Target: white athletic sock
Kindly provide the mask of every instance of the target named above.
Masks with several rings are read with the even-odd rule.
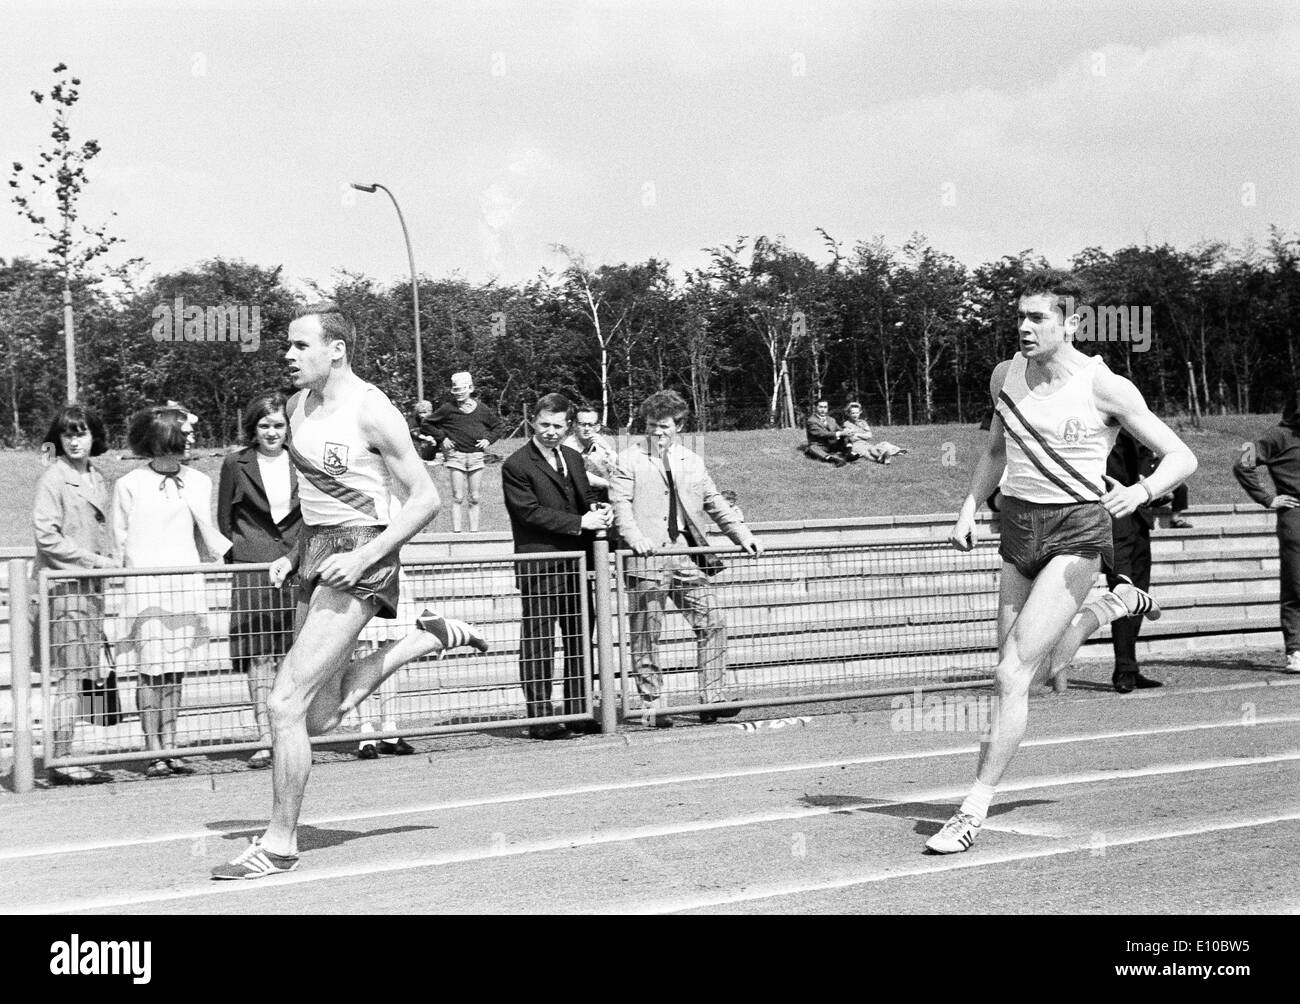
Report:
[[[373,724],[367,722],[360,725],[360,731],[363,733],[369,733],[374,732]],[[367,740],[360,743],[360,748],[363,748],[374,745],[374,740]]]
[[[959,811],[973,816],[981,824],[986,818],[991,800],[995,792],[995,786],[985,784],[977,779],[974,783],[968,795],[961,805]]]
[[[1098,598],[1085,605],[1084,609],[1092,612],[1098,621],[1099,627],[1107,625],[1116,619],[1130,616],[1130,612],[1122,600],[1113,592],[1107,591]]]

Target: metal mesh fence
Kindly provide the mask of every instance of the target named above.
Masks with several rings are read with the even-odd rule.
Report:
[[[619,610],[627,626],[621,651],[623,714],[650,718],[668,711],[714,710],[806,700],[828,700],[990,679],[995,660],[998,554],[989,542],[965,555],[939,543],[908,544],[795,547],[771,550],[755,560],[731,548],[692,548],[640,558],[625,551],[617,553]]]
[[[266,701],[277,669],[293,641],[297,588],[271,588],[263,565],[94,572],[42,572],[40,587],[39,659],[46,766],[164,758],[183,773],[179,758],[213,750],[253,750],[270,744]],[[415,621],[427,610],[474,624],[490,643],[487,654],[464,648],[414,659],[395,673],[332,733],[312,740],[316,743],[466,730],[501,725],[590,719],[593,714],[589,600],[585,556],[578,552],[464,561],[441,559],[404,567],[396,618],[373,618],[360,635],[352,658],[362,658],[418,630]]]

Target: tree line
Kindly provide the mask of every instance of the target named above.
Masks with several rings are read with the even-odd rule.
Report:
[[[710,249],[707,266],[675,275],[667,261],[592,265],[578,251],[558,245],[567,265],[518,284],[420,278],[424,366],[435,401],[456,370],[470,370],[484,399],[518,420],[539,395],[552,390],[595,403],[610,427],[628,426],[645,395],[664,386],[678,388],[691,403],[701,430],[792,426],[823,396],[835,407],[857,399],[875,423],[979,422],[987,407],[987,382],[995,364],[1017,351],[1015,288],[1026,272],[1048,264],[1028,250],[970,269],[917,234],[897,248],[877,239],[846,247],[821,230],[826,252],[817,261],[778,238],[744,236]],[[1182,251],[1169,245],[1081,250],[1069,263],[1090,285],[1094,303],[1128,307],[1136,327],[1129,336],[1080,345],[1134,381],[1162,414],[1274,411],[1297,384],[1294,309],[1300,305],[1300,242],[1274,227],[1264,248],[1205,243]],[[242,406],[257,393],[284,385],[283,339],[298,302],[277,268],[219,258],[143,280],[138,267],[95,276],[84,270],[72,281],[80,399],[101,411],[111,431],[121,436],[130,413],[145,403],[176,398],[201,415],[209,442],[234,442]],[[66,396],[63,327],[64,272],[53,265],[18,258],[0,262],[0,343],[5,445],[30,444]],[[405,409],[415,402],[410,282],[388,284],[345,270],[314,292],[339,304],[359,325],[354,367]],[[1144,345],[1135,308],[1147,308]]]

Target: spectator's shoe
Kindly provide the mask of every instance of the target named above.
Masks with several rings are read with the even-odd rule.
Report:
[[[841,468],[847,465],[848,462],[841,456],[832,456],[831,461],[837,468]]]
[[[109,783],[114,779],[107,773],[91,767],[74,767],[62,769],[51,769],[48,774],[48,781],[53,786],[70,786],[95,785]]]
[[[379,758],[379,752],[374,742],[369,742],[359,746],[356,755],[358,759],[369,760],[375,760]]]
[[[702,711],[699,714],[699,719],[702,724],[711,724],[719,720],[736,717],[742,709],[740,708],[723,709]]]
[[[560,740],[568,738],[570,734],[564,724],[554,723],[547,723],[528,727],[528,733],[529,737],[536,740]]]
[[[153,778],[167,777],[172,776],[172,769],[166,760],[156,760],[149,764],[145,771],[146,776]]]
[[[1136,675],[1135,682],[1136,689],[1151,689],[1158,688],[1163,686],[1163,682],[1151,679],[1146,677],[1139,671]]]
[[[298,866],[300,857],[274,854],[261,847],[260,838],[254,838],[247,849],[230,862],[214,867],[211,872],[213,880],[244,880],[260,878],[275,874],[293,872]]]
[[[587,735],[598,734],[601,730],[600,722],[595,720],[583,720],[565,723],[565,726],[568,731],[575,734]]]
[[[271,750],[266,749],[262,749],[254,752],[247,761],[250,768],[257,769],[263,769],[271,766],[272,754]]]
[[[1126,575],[1118,575],[1121,581],[1111,590],[1121,601],[1128,611],[1129,616],[1141,616],[1154,621],[1161,617],[1162,611],[1159,605],[1151,595],[1135,586]]]
[[[399,737],[395,742],[379,741],[377,745],[379,753],[387,755],[394,755],[403,756],[415,754],[414,748],[402,738]]]
[[[662,707],[656,702],[642,706],[640,714],[640,723],[646,727],[661,729],[673,728],[675,723],[672,718],[667,715]]]
[[[490,644],[474,627],[463,621],[447,618],[426,608],[421,616],[416,619],[416,625],[419,629],[432,634],[443,644],[442,652],[455,648],[465,646],[471,647],[482,653],[487,653]]]
[[[173,774],[180,775],[190,775],[196,773],[195,768],[175,759],[167,759],[165,762]]]
[[[1300,673],[1300,650],[1288,653],[1284,670],[1284,672],[1291,673]]]
[[[1131,693],[1136,687],[1136,673],[1115,673],[1112,678],[1112,683],[1115,691],[1121,694]]]
[[[969,848],[978,834],[981,825],[971,814],[958,811],[937,833],[930,837],[925,846],[933,853],[944,854],[963,852]]]
[[[1186,529],[1193,528],[1194,524],[1180,515],[1173,515],[1170,520],[1169,525],[1171,528]]]

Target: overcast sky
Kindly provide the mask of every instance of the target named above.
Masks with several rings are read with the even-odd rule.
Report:
[[[446,4],[60,3],[0,3],[0,162],[31,162],[48,133],[48,110],[27,95],[51,84],[53,65],[64,60],[84,83],[72,123],[75,137],[101,140],[85,202],[88,220],[114,212],[128,251],[167,271],[218,255],[285,267],[287,278],[328,280],[341,267],[392,281],[408,269],[397,221],[387,198],[348,191],[348,180],[383,182],[401,201],[422,273],[519,281],[558,261],[550,245],[569,244],[597,262],[665,258],[680,268],[704,264],[703,248],[746,234],[783,234],[794,247],[820,255],[819,225],[847,244],[879,234],[899,245],[915,230],[970,265],[1032,247],[1058,263],[1085,245],[1263,239],[1270,223],[1300,231],[1300,5],[1292,3],[822,3],[468,3]],[[0,211],[0,257],[39,253],[26,222]]]

